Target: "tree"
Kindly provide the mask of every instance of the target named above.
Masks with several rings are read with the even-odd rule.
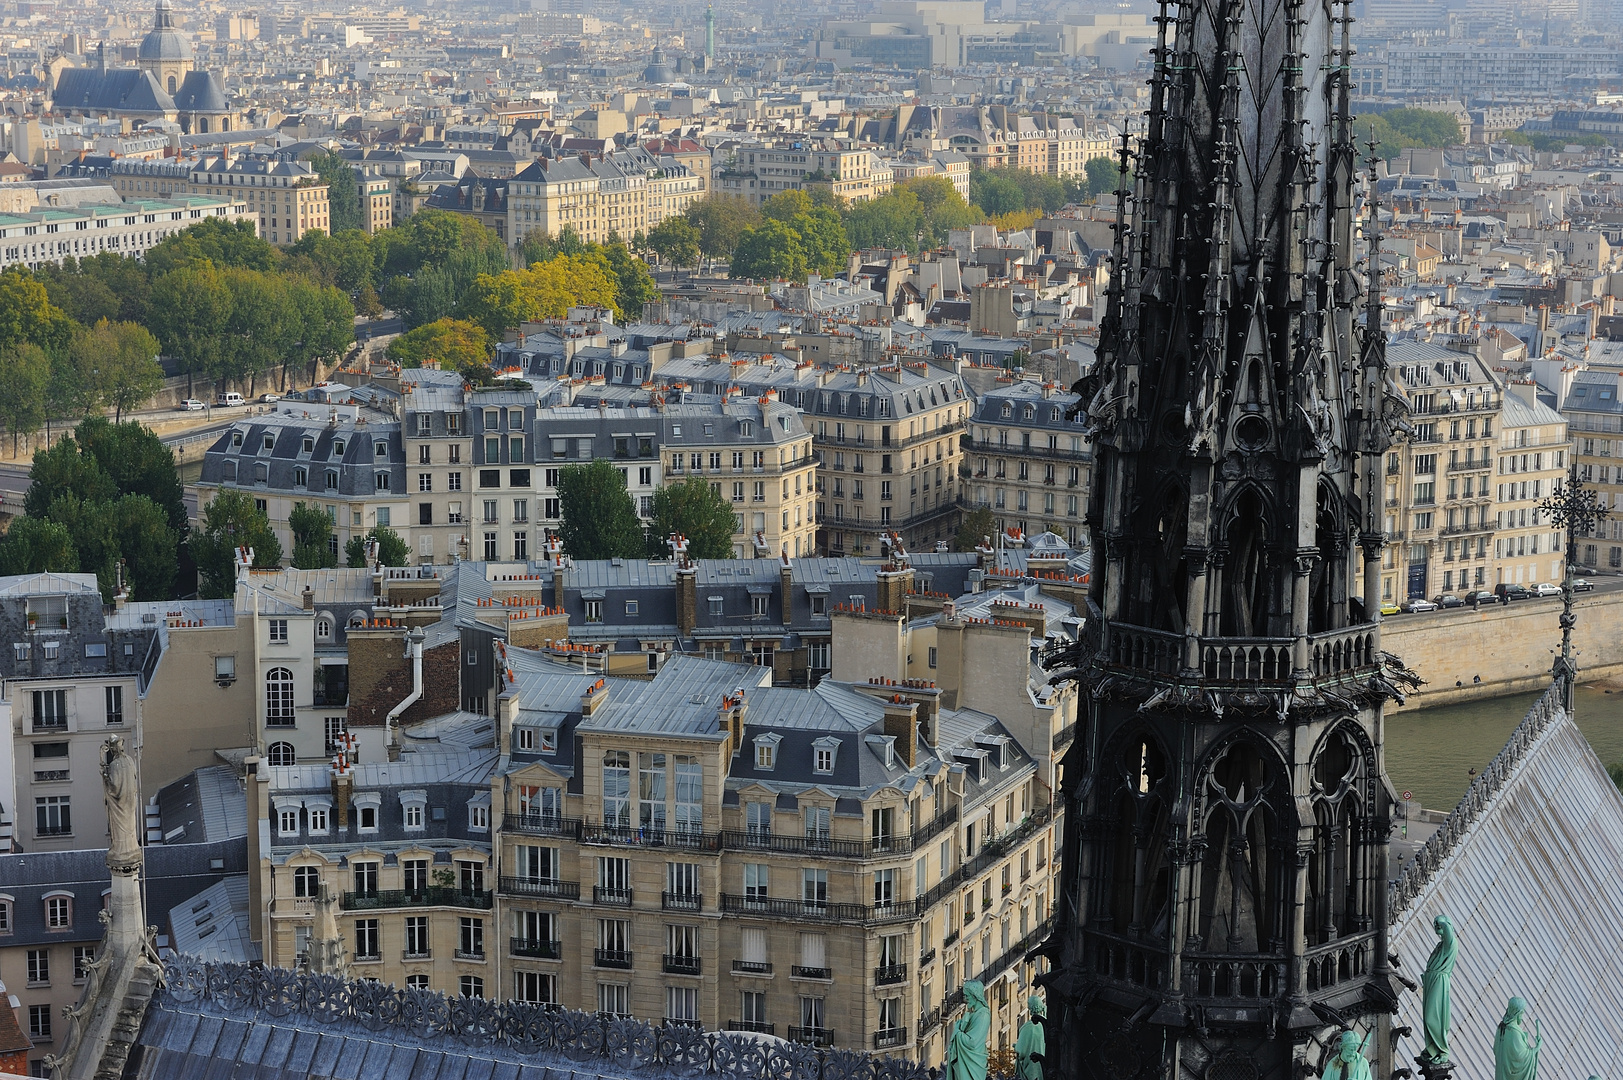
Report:
[[[166,237],[145,254],[145,264],[152,275],[162,275],[183,267],[206,261],[217,267],[230,267],[266,271],[274,269],[281,260],[281,254],[273,245],[258,236],[254,223],[247,219],[229,219],[218,217],[206,217],[193,226]]]
[[[358,227],[339,229],[334,216],[334,233],[330,236],[318,230],[307,231],[288,251],[290,258],[289,266],[306,265],[321,282],[351,292],[373,286],[379,278],[372,238]],[[302,257],[307,263],[296,263]]]
[[[234,294],[213,264],[206,262],[183,266],[158,276],[153,284],[149,325],[167,353],[179,358],[188,378],[188,396],[194,396],[194,376],[199,373],[207,373],[224,350],[222,336],[231,318]]]
[[[490,337],[483,326],[466,320],[444,318],[408,331],[392,340],[386,350],[387,356],[405,368],[417,368],[433,363],[446,370],[462,370],[487,364],[491,354]]]
[[[1119,163],[1113,158],[1098,157],[1087,160],[1084,164],[1087,193],[1092,197],[1111,193],[1115,190],[1121,178]]]
[[[74,321],[51,302],[46,288],[25,269],[13,266],[0,274],[0,350],[26,344],[36,345],[53,359],[64,356],[70,343]]]
[[[49,572],[60,573],[78,572],[79,566],[77,552],[68,529],[59,523],[26,515],[14,518],[0,543],[0,575],[17,575]]]
[[[649,555],[655,557],[668,553],[667,539],[673,532],[685,536],[689,542],[689,557],[704,559],[722,559],[732,556],[732,538],[739,527],[731,503],[708,482],[696,477],[690,477],[680,483],[668,484],[655,491],[652,502],[652,523],[648,538]]]
[[[763,201],[760,210],[761,216],[768,220],[775,220],[790,224],[798,217],[811,214],[815,206],[809,194],[801,190],[791,189],[776,194]]]
[[[120,495],[136,494],[147,497],[164,510],[170,526],[183,536],[189,527],[183,489],[177,471],[173,452],[151,429],[137,422],[112,423],[100,416],[86,419],[74,432],[81,454],[89,456],[112,481]]]
[[[852,247],[861,250],[876,248],[899,249],[911,252],[917,251],[924,225],[923,205],[915,192],[899,187],[876,199],[853,205],[845,215],[845,229]]]
[[[91,332],[102,348],[100,389],[103,404],[113,406],[115,423],[121,421],[123,411],[134,409],[151,399],[162,387],[164,376],[158,357],[160,350],[157,340],[144,326],[129,322],[111,322],[105,319],[98,322]]]
[[[671,217],[649,230],[645,242],[660,260],[679,267],[697,265],[700,258],[700,231],[685,217]]]
[[[289,524],[294,544],[292,564],[296,569],[315,569],[336,566],[336,555],[331,548],[332,524],[327,515],[319,506],[298,502],[289,515]]]
[[[846,269],[846,262],[851,246],[838,212],[830,207],[817,207],[808,213],[795,215],[788,223],[798,236],[806,257],[808,270],[814,270],[826,277],[831,277]]]
[[[30,472],[30,485],[24,495],[24,511],[29,516],[42,519],[48,516],[53,505],[66,497],[88,504],[111,501],[120,495],[117,483],[93,454],[83,453],[77,439],[67,435],[54,446],[36,452]]]
[[[19,436],[35,434],[45,419],[44,405],[51,372],[50,360],[38,345],[23,343],[0,348],[0,417],[13,437],[13,456],[19,454]]]
[[[240,545],[253,549],[253,567],[272,568],[281,565],[282,549],[265,514],[256,507],[251,496],[239,490],[227,488],[220,490],[204,509],[202,525],[190,538],[191,553],[199,571],[199,595],[204,598],[220,599],[233,597],[235,589],[235,551]]]
[[[369,283],[362,287],[355,300],[355,309],[357,314],[367,319],[377,319],[383,314],[384,308],[377,293]]]
[[[968,513],[954,535],[953,551],[965,553],[974,551],[978,545],[984,542],[984,538],[994,536],[997,532],[997,525],[995,517],[989,508],[981,507]]]
[[[760,212],[741,197],[712,194],[689,205],[684,216],[699,232],[698,246],[704,258],[715,259],[730,256],[737,247],[746,229],[759,225],[762,220]]]
[[[911,193],[918,198],[923,215],[924,246],[932,248],[945,243],[950,230],[965,228],[984,220],[980,208],[967,203],[948,178],[943,176],[912,178],[895,189]]]
[[[745,230],[732,256],[729,273],[732,278],[805,280],[808,268],[807,254],[799,236],[790,226],[780,221],[768,220],[759,226]]]
[[[660,293],[644,261],[631,253],[624,243],[617,241],[597,246],[588,255],[599,260],[615,282],[616,290],[615,304],[623,321],[632,321],[640,318],[646,305],[659,299]]]
[[[344,230],[360,230],[364,224],[361,213],[359,188],[355,172],[340,154],[331,150],[312,154],[305,159],[328,187],[329,217],[331,232],[335,234]]]
[[[386,526],[377,526],[365,533],[352,537],[345,545],[346,564],[352,568],[366,567],[366,543],[375,540],[378,545],[378,564],[384,566],[406,566],[410,556],[409,547],[401,537]]]
[[[231,296],[230,313],[221,338],[222,348],[210,370],[211,375],[223,380],[248,380],[248,394],[252,396],[259,377],[283,361],[291,342],[303,338],[307,325],[297,316],[304,313],[290,305],[287,286],[281,276],[233,268],[222,271],[221,276]]]
[[[538,263],[525,270],[508,270],[496,275],[480,274],[458,308],[458,317],[480,324],[492,339],[499,340],[504,332],[525,322],[564,317],[571,306],[588,305],[609,308],[619,314],[617,281],[610,273],[605,260],[589,255],[559,255],[548,261]]]
[[[624,474],[608,460],[599,459],[584,465],[567,466],[561,469],[558,484],[562,520],[559,529],[559,536],[566,552],[576,559],[641,558],[646,550],[643,529],[628,491]]]

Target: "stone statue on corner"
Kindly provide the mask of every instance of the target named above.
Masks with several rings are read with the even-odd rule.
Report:
[[[1532,1032],[1528,1032],[1526,1014],[1529,1005],[1522,997],[1512,997],[1509,1002],[1494,1041],[1495,1080],[1536,1080],[1541,1036],[1538,1023],[1534,1020]]]
[[[1015,1047],[1017,1060],[1016,1071],[1016,1080],[1043,1080],[1043,1065],[1046,1054],[1046,1034],[1045,1029],[1046,1007],[1041,997],[1033,995],[1028,998],[1029,1019],[1020,1028]]]
[[[106,740],[103,747],[102,771],[110,841],[106,859],[108,867],[117,868],[138,865],[142,859],[139,836],[142,813],[139,779],[135,763],[125,752],[122,739],[116,734]]]
[[[1341,1033],[1334,1049],[1325,1064],[1322,1074],[1322,1080],[1372,1080],[1371,1066],[1365,1054],[1374,1033],[1373,1029],[1362,1041],[1354,1030],[1345,1030]]]
[[[954,1025],[947,1040],[945,1080],[986,1080],[988,1068],[988,1039],[990,1028],[990,1016],[983,984],[976,980],[970,980],[963,985],[966,1012]]]
[[[1420,1055],[1423,1064],[1440,1064],[1449,1062],[1449,1036],[1451,1021],[1450,984],[1459,949],[1459,944],[1452,921],[1447,914],[1437,915],[1434,925],[1439,941],[1430,956],[1422,978],[1424,1037],[1425,1046]]]

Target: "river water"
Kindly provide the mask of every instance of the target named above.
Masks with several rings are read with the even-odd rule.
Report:
[[[1523,694],[1462,704],[1399,712],[1388,717],[1386,724],[1386,764],[1389,777],[1399,794],[1409,790],[1426,809],[1450,811],[1468,788],[1471,768],[1480,770],[1498,753],[1539,694]],[[1600,685],[1579,685],[1576,703],[1576,721],[1603,763],[1623,762],[1623,689],[1609,693]]]

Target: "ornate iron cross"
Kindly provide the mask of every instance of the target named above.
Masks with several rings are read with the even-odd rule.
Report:
[[[1565,571],[1562,587],[1563,610],[1560,619],[1562,634],[1561,652],[1554,666],[1555,678],[1568,680],[1568,704],[1570,708],[1571,685],[1577,670],[1572,649],[1572,630],[1575,625],[1572,584],[1577,551],[1577,536],[1590,534],[1609,514],[1594,490],[1584,486],[1574,461],[1564,484],[1558,481],[1551,495],[1538,504],[1539,511],[1554,525],[1566,531]]]

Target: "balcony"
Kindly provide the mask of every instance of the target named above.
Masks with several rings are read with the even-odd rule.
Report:
[[[818,1027],[802,1027],[792,1026],[787,1029],[787,1037],[790,1041],[820,1047],[826,1047],[832,1044],[834,1033],[833,1029]]]
[[[733,974],[760,975],[771,975],[773,970],[770,962],[740,960],[735,958],[730,966]]]
[[[702,910],[702,896],[697,893],[680,893],[662,892],[662,909],[667,910],[698,912]]]
[[[694,956],[671,954],[663,954],[662,968],[665,973],[687,975],[701,975],[701,958]]]
[[[561,940],[546,940],[515,937],[510,939],[510,954],[515,957],[542,959],[561,959]]]
[[[505,814],[502,825],[503,830],[533,835],[580,839],[582,823],[580,819],[563,817],[558,815],[519,811]]]
[[[874,858],[908,854],[918,849],[959,820],[959,808],[955,806],[943,812],[910,835],[888,835],[870,836],[868,840],[838,839],[822,836],[802,836],[772,833],[764,830],[727,831],[720,834],[722,847],[728,850],[771,851],[803,856],[841,858]]]
[[[504,896],[527,897],[567,900],[578,900],[580,895],[580,883],[549,879],[514,878],[504,876],[499,879],[499,890]]]
[[[1277,998],[1285,979],[1285,962],[1246,957],[1202,956],[1198,955],[1185,956],[1182,966],[1185,990],[1196,996],[1229,1000],[1236,999],[1260,1001]]]
[[[919,957],[918,963],[921,970],[935,959],[937,955],[937,951],[934,947],[921,953]]]
[[[453,887],[429,886],[419,890],[383,890],[375,892],[345,892],[342,898],[342,908],[347,911],[410,907],[445,906],[489,910],[492,906],[492,893],[487,891],[467,891]]]
[[[459,960],[483,962],[487,959],[486,954],[482,948],[467,950],[458,948],[454,953],[454,957]]]
[[[42,719],[35,717],[30,730],[34,733],[57,733],[66,732],[68,725],[65,717],[47,718]]]
[[[931,1031],[940,1024],[943,1018],[943,1009],[940,1005],[935,1008],[927,1011],[921,1011],[918,1026],[919,1036],[921,1040]]]
[[[36,826],[35,837],[56,837],[71,836],[73,832],[71,824]]]
[[[747,1020],[728,1020],[727,1031],[744,1031],[771,1035],[775,1035],[775,1025],[761,1021]]]
[[[633,899],[633,890],[628,888],[593,886],[593,903],[600,905],[623,906],[628,907],[632,905]]]
[[[402,960],[407,962],[422,961],[428,961],[432,959],[432,955],[431,950],[413,951],[409,949],[402,952]]]
[[[905,1026],[883,1029],[875,1032],[873,1036],[873,1045],[875,1050],[879,1050],[899,1047],[905,1045],[908,1040],[908,1030]]]
[[[632,826],[598,822],[587,822],[582,826],[579,837],[585,843],[621,846],[657,847],[675,847],[693,850],[716,851],[720,845],[719,834],[702,832],[695,830]]]
[[[907,964],[884,965],[874,970],[874,982],[876,986],[891,985],[907,981]]]
[[[594,963],[596,967],[628,970],[632,968],[632,952],[625,950],[600,949],[594,949]]]
[[[944,936],[942,948],[950,948],[956,944],[960,939],[960,932],[956,929]]]
[[[800,921],[881,923],[913,919],[925,908],[921,901],[903,901],[875,907],[859,904],[740,896],[724,893],[721,897],[722,913],[782,918]]]
[[[833,976],[832,969],[825,967],[810,967],[798,965],[791,965],[791,977],[798,978],[821,980],[831,980]]]

